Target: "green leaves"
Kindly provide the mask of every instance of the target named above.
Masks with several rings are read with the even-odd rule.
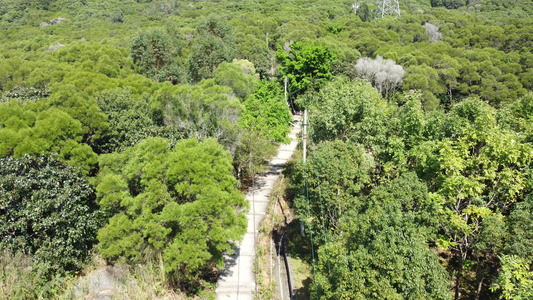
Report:
[[[98,234],[100,252],[106,259],[115,260],[123,257],[131,261],[139,261],[145,251],[162,252],[166,271],[181,285],[186,286],[193,283],[198,277],[212,272],[211,266],[223,267],[222,252],[231,250],[234,243],[243,237],[247,226],[245,214],[248,205],[243,196],[235,187],[237,183],[232,173],[231,155],[214,139],[206,139],[201,143],[195,139],[181,140],[172,151],[165,139],[149,138],[120,154],[109,154],[101,156],[97,190],[98,199],[103,208],[114,214],[107,225],[100,230]]]
[[[97,156],[89,145],[83,143],[88,137],[91,131],[90,127],[77,120],[69,114],[75,106],[70,108],[56,107],[46,108],[47,104],[44,100],[36,104],[31,103],[21,104],[15,99],[7,103],[0,104],[4,109],[5,114],[0,114],[0,121],[3,125],[0,129],[0,157],[13,156],[19,158],[26,154],[35,155],[51,153],[59,154],[59,158],[73,166],[81,167],[87,173],[96,166]],[[97,125],[99,116],[105,119],[105,115],[97,115],[90,121],[81,116],[82,120],[97,126],[105,127],[107,123],[103,120]]]
[[[287,105],[281,93],[281,88],[277,83],[262,80],[259,84],[254,94],[247,98],[244,103],[245,109],[239,122],[243,127],[253,130],[263,137],[280,142],[287,142],[287,135],[290,131],[290,125],[289,123],[292,119]]]
[[[242,99],[244,99],[254,91],[257,81],[253,65],[249,61],[243,60],[239,61],[235,60],[233,63],[223,62],[218,66],[214,72],[214,79],[216,84],[223,86],[227,86],[231,88],[236,96]]]
[[[204,79],[212,78],[218,65],[225,61],[232,61],[235,56],[235,46],[233,42],[233,38],[231,28],[226,21],[213,15],[209,15],[198,27],[199,36],[194,41],[189,58],[189,76],[192,82],[198,82]]]
[[[331,64],[336,58],[334,54],[326,48],[322,46],[301,43],[300,41],[290,45],[290,53],[285,52],[282,47],[278,47],[276,58],[280,63],[280,72],[283,76],[287,76],[289,80],[290,88],[291,93],[300,94],[304,93],[308,88],[318,90],[325,85],[328,80],[332,78],[331,69]]]
[[[326,257],[323,247],[319,251],[320,258],[319,265],[320,275],[319,279],[327,299],[430,299],[450,299],[450,294],[446,286],[449,279],[443,267],[439,264],[437,256],[431,252],[425,240],[428,227],[438,215],[424,185],[411,173],[373,190],[370,195],[357,201],[343,216],[341,225],[342,233],[332,237],[333,241],[329,246],[332,271],[327,273]]]
[[[311,116],[311,123],[313,127],[313,138],[317,141],[338,139],[345,140],[349,139],[356,142],[379,151],[386,141],[386,137],[385,133],[387,130],[386,121],[390,113],[388,105],[380,96],[380,95],[371,85],[359,80],[351,82],[347,82],[337,78],[318,93],[317,97],[318,101],[309,105],[311,109],[319,109],[317,113]]]
[[[95,197],[94,191],[78,169],[67,166],[55,157],[51,156],[41,156],[34,158],[25,156],[19,159],[9,158],[0,158],[0,248],[32,254],[35,262],[45,266],[44,272],[46,276],[69,271],[78,271],[83,266],[96,239],[96,233],[101,223],[101,214],[93,201]]]
[[[183,68],[180,61],[181,49],[181,41],[175,37],[168,33],[158,29],[153,29],[146,31],[137,33],[132,39],[130,49],[130,54],[134,62],[139,68],[140,73],[157,82],[169,81],[175,84],[183,81]]]
[[[501,290],[503,299],[509,299],[524,300],[533,297],[533,272],[530,271],[529,264],[526,260],[514,255],[505,255],[500,257],[502,265],[502,270],[495,286],[491,286],[491,290],[496,291]]]
[[[313,226],[320,228],[323,221],[326,228],[336,232],[343,215],[354,206],[358,205],[357,196],[371,183],[371,175],[376,162],[370,153],[365,152],[364,148],[353,143],[336,140],[336,141],[320,143],[309,156],[306,166],[302,164],[297,165],[297,172],[292,180],[297,196],[295,200],[295,208],[300,216],[307,216],[307,202],[301,188],[305,186],[305,177],[303,168],[307,168],[307,177],[312,213],[315,220]],[[322,221],[322,209],[326,219]]]

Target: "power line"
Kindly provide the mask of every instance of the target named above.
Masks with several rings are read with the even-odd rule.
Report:
[[[314,276],[314,282],[316,291],[317,299],[321,299],[318,292],[318,287],[316,279],[316,268],[315,263],[314,244],[313,239],[311,219],[310,208],[309,191],[307,174],[306,155],[306,142],[307,128],[306,130],[307,124],[307,110],[304,110],[303,134],[303,154],[304,170],[305,184],[307,204],[308,216],[308,223],[310,235],[312,255],[313,272]]]
[[[328,246],[328,242],[326,232],[325,223],[325,219],[323,205],[321,194],[320,182],[320,178],[318,170],[318,169],[315,165],[315,169],[317,176],[317,180],[319,196],[319,200],[322,219],[322,229],[324,237],[325,247],[328,266],[328,274],[331,274],[330,260]],[[312,134],[310,131],[309,137],[311,141],[312,144],[313,142]]]
[[[313,269],[314,277],[315,290],[316,290],[317,299],[321,299],[320,298],[318,291],[318,287],[316,277],[316,267],[315,260],[314,247],[312,230],[311,217],[310,211],[309,192],[307,176],[307,168],[308,167],[304,166],[304,171],[306,190],[307,205],[308,213],[308,219],[310,235],[311,244],[312,256]]]

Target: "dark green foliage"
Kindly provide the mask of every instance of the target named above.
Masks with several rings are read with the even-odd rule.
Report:
[[[190,79],[194,82],[198,82],[203,79],[214,77],[214,71],[221,62],[233,60],[236,52],[231,29],[225,20],[211,15],[205,19],[197,29],[199,35],[195,38],[189,58],[189,73]]]
[[[158,29],[153,29],[148,31],[138,33],[132,40],[130,50],[130,54],[134,62],[140,68],[140,73],[148,77],[157,82],[169,81],[175,84],[182,81],[183,72],[180,60],[181,50],[181,42],[178,37],[172,36],[168,33]]]
[[[58,272],[78,271],[84,264],[93,245],[96,241],[96,233],[101,223],[101,215],[94,201],[95,197],[94,191],[80,171],[59,161],[57,156],[44,156],[34,157],[25,156],[18,159],[10,158],[0,158],[0,249],[8,249],[15,252],[21,252],[33,255],[33,259],[39,268],[44,268],[47,276],[52,276]]]
[[[124,18],[123,11],[120,9],[115,9],[111,15],[111,22],[116,23],[122,23],[124,22]]]
[[[1,97],[0,103],[8,102],[13,99],[16,99],[23,103],[27,101],[35,102],[36,101],[43,98],[48,98],[50,95],[50,91],[45,89],[46,90],[40,90],[32,87],[28,88],[19,86],[2,94],[2,99]]]
[[[235,188],[237,181],[233,176],[230,153],[222,148],[214,139],[207,139],[200,143],[195,139],[179,141],[172,151],[167,141],[160,138],[150,138],[120,154],[109,154],[100,156],[100,165],[101,171],[98,179],[97,194],[100,205],[112,214],[108,224],[98,232],[99,249],[102,256],[110,260],[116,260],[123,257],[132,262],[142,261],[144,251],[150,251],[163,254],[165,269],[174,281],[181,287],[191,287],[200,278],[205,278],[215,271],[213,267],[220,269],[224,266],[223,252],[231,250],[235,243],[242,238],[246,230],[246,215],[247,203],[241,193]]]
[[[533,261],[533,199],[532,195],[528,195],[524,202],[518,203],[510,214],[508,219],[509,233],[510,233],[507,237],[505,247],[505,253],[521,257],[530,262]]]
[[[443,6],[449,9],[456,9],[466,4],[465,0],[431,0],[431,5],[434,7]]]
[[[96,97],[100,109],[108,116],[109,123],[109,127],[97,142],[99,153],[108,153],[118,151],[123,151],[128,147],[134,146],[143,140],[148,137],[156,137],[160,136],[168,139],[173,146],[184,134],[174,127],[166,126],[155,122],[150,102],[147,95],[137,96],[133,95],[131,89],[116,89],[102,92]]]
[[[364,3],[362,4],[361,4],[357,11],[357,14],[363,22],[368,22],[372,20],[372,14],[368,5],[369,4]]]

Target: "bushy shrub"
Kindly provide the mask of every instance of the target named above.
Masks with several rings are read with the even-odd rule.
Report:
[[[93,201],[95,197],[93,190],[79,169],[68,166],[58,160],[58,156],[47,156],[33,157],[25,156],[19,159],[9,157],[0,159],[0,248],[33,255],[34,262],[45,269],[48,275],[59,272],[75,271],[80,269],[84,263],[89,252],[96,240],[96,232],[99,227],[99,210]]]

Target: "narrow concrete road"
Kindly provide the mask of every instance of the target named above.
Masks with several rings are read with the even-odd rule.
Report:
[[[256,256],[256,244],[258,233],[259,225],[266,212],[270,197],[273,187],[281,172],[297,147],[298,140],[297,137],[300,131],[301,116],[295,115],[293,123],[297,126],[293,126],[288,138],[291,138],[291,143],[287,145],[283,144],[278,148],[278,153],[270,162],[270,169],[256,178],[254,186],[249,191],[246,197],[250,202],[250,212],[247,214],[248,222],[247,232],[240,246],[235,248],[235,254],[225,256],[225,268],[218,280],[216,291],[216,300],[253,300],[256,287],[254,269],[254,263]]]

